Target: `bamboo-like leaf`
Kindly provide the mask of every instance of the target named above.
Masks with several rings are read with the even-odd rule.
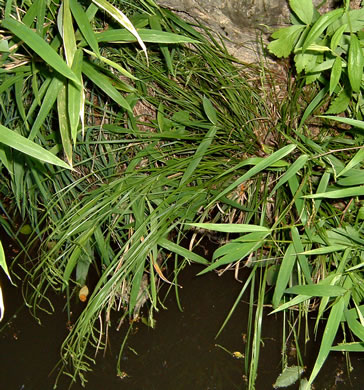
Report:
[[[290,278],[292,274],[292,271],[296,261],[296,255],[294,246],[291,242],[287,248],[279,270],[274,290],[272,301],[273,307],[277,308],[281,300]]]
[[[212,124],[216,125],[217,123],[217,115],[216,111],[211,102],[208,98],[204,97],[203,98],[203,107],[206,115]]]
[[[337,176],[338,177],[342,176],[357,165],[361,163],[364,159],[364,148],[363,148],[359,150],[355,155],[348,163],[345,167]]]
[[[72,154],[73,152],[72,147],[71,132],[68,112],[67,111],[67,102],[66,85],[63,85],[57,97],[57,105],[59,128],[61,136],[63,149],[66,155],[68,162],[72,167]]]
[[[296,227],[292,227],[291,229],[291,233],[294,247],[295,247],[299,262],[302,270],[307,282],[311,285],[312,285],[312,281],[310,272],[309,267],[308,261],[305,255],[303,255],[304,251],[304,250],[299,233]]]
[[[81,6],[77,0],[69,0],[70,7],[71,11],[82,34],[95,55],[99,58],[100,54],[97,40],[95,34],[91,26],[86,13]]]
[[[223,223],[219,224],[207,223],[186,223],[186,225],[208,230],[230,233],[237,233],[260,232],[265,232],[270,233],[271,231],[270,229],[263,226],[246,224],[227,224]]]
[[[199,43],[199,41],[190,38],[185,36],[163,31],[156,30],[150,29],[138,29],[138,33],[141,38],[144,42],[151,43],[169,44],[186,43]],[[121,29],[110,29],[96,34],[96,38],[98,42],[118,43],[129,42],[135,42],[136,40],[135,36],[127,30]]]
[[[103,9],[119,23],[131,33],[137,40],[139,44],[142,48],[146,57],[148,62],[148,56],[146,47],[143,41],[135,28],[131,22],[125,14],[124,14],[117,8],[105,0],[92,0],[96,5]]]
[[[318,39],[324,30],[332,23],[340,17],[343,13],[343,9],[337,9],[326,13],[320,16],[311,29],[308,34],[306,38],[302,47],[302,52],[303,52]]]
[[[329,92],[331,96],[332,94],[336,88],[340,79],[342,71],[342,61],[341,57],[336,57],[334,64],[331,71],[330,80],[330,88]]]
[[[321,369],[329,353],[335,338],[339,325],[341,321],[344,310],[346,308],[349,294],[348,293],[343,296],[339,297],[332,307],[326,324],[321,343],[320,349],[308,382],[308,387],[312,384],[317,375]]]
[[[256,232],[252,233],[249,233],[243,237],[245,241],[229,243],[218,249],[214,254],[214,259],[219,256],[222,255],[220,258],[213,263],[198,274],[201,275],[217,268],[223,265],[232,263],[238,260],[243,259],[253,252],[259,248],[264,244],[264,240],[268,235],[270,233],[262,232]],[[222,254],[227,253],[224,255]]]
[[[15,132],[1,125],[0,126],[0,142],[30,156],[42,161],[65,168],[70,169],[72,168],[62,160],[57,157],[39,145]]]
[[[343,117],[326,115],[324,116],[319,115],[316,117],[323,118],[333,120],[347,124],[357,128],[364,129],[364,121],[348,118]]]
[[[210,263],[205,259],[197,254],[188,250],[177,244],[176,244],[169,240],[164,238],[160,238],[158,241],[158,245],[167,250],[175,253],[187,259],[194,261],[194,262],[206,265]]]
[[[337,190],[309,195],[304,196],[304,198],[312,198],[310,199],[322,198],[335,199],[347,197],[351,197],[360,196],[364,195],[364,186],[359,186],[357,187],[353,187]]]
[[[331,39],[330,43],[330,47],[333,52],[335,52],[336,49],[343,35],[343,34],[347,27],[347,24],[345,24],[340,27],[340,28],[336,30]]]
[[[314,249],[303,252],[302,254],[307,255],[320,255],[329,253],[336,252],[347,249],[348,248],[347,246],[339,245],[329,245],[331,246],[327,246]]]
[[[10,272],[9,274],[9,272],[6,261],[4,250],[2,244],[1,240],[0,243],[0,266],[3,270],[11,282]]]
[[[73,21],[71,13],[70,8],[69,0],[63,0],[63,41],[64,51],[66,59],[68,66],[72,69],[73,60],[77,49],[74,29],[73,28]]]
[[[211,206],[217,200],[233,190],[239,185],[278,161],[282,159],[287,155],[291,153],[297,146],[293,144],[285,146],[272,154],[268,157],[263,159],[242,176],[224,190],[217,195],[210,203],[207,207]]]
[[[340,286],[332,285],[322,285],[318,284],[314,285],[299,285],[286,289],[285,292],[291,294],[299,294],[308,296],[329,297],[336,297],[344,294],[348,291]]]
[[[84,120],[84,94],[82,78],[82,65],[83,59],[82,54],[82,50],[78,49],[74,55],[72,69],[76,75],[80,78],[80,82],[81,86],[76,85],[72,82],[68,82],[67,87],[67,104],[69,120],[70,128],[70,132],[73,144],[74,146],[76,143],[78,126],[80,119],[83,124]]]
[[[40,128],[43,124],[46,118],[50,111],[53,107],[57,98],[58,94],[64,83],[61,79],[54,77],[49,85],[49,86],[43,100],[42,105],[34,122],[32,127],[28,139],[32,140],[36,137],[38,132]],[[33,106],[32,106],[29,111],[31,111]]]
[[[84,74],[96,85],[103,91],[113,100],[132,114],[132,110],[129,104],[126,100],[116,89],[111,83],[109,78],[95,69],[89,62],[83,60],[82,69]]]
[[[285,310],[293,306],[295,306],[307,300],[311,299],[311,296],[301,295],[299,295],[297,296],[288,302],[285,303],[281,305],[276,309],[269,313],[269,315],[274,314],[281,311]]]
[[[204,138],[198,147],[190,163],[186,169],[181,179],[179,186],[180,187],[188,181],[188,180],[192,175],[198,165],[205,154],[207,150],[211,144],[216,134],[217,128],[218,127],[212,126],[208,132],[206,134]]]
[[[350,40],[350,44],[348,56],[348,74],[351,87],[352,87],[353,91],[358,92],[360,91],[363,73],[363,68],[364,60],[361,46],[359,41],[356,35],[352,33]]]
[[[287,171],[280,179],[273,189],[271,194],[273,194],[279,188],[284,184],[301,169],[304,167],[309,158],[309,156],[305,154],[303,154],[289,167]]]
[[[77,77],[62,59],[58,54],[51,46],[32,30],[24,24],[13,19],[7,19],[2,21],[2,25],[23,41],[38,55],[50,66],[58,72],[67,78],[73,81],[77,84],[79,84],[79,81]]]
[[[351,352],[364,352],[364,342],[354,342],[350,343],[342,343],[332,347],[331,350],[332,351]]]

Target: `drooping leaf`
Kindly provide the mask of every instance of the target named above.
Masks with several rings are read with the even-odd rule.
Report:
[[[5,127],[0,124],[0,142],[30,156],[42,161],[65,168],[70,169],[72,168],[62,160],[36,143]]]

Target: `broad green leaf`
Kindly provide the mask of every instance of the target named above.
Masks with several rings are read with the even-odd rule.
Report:
[[[83,49],[86,53],[94,57],[99,59],[101,61],[117,70],[122,74],[127,77],[133,80],[138,80],[138,78],[134,76],[119,64],[107,58],[100,55],[96,55],[96,54],[86,49]],[[131,85],[130,88],[132,88]]]
[[[356,166],[361,163],[364,159],[364,148],[363,148],[359,150],[355,155],[348,163],[345,167],[337,176],[338,177],[339,177],[343,175]]]
[[[100,54],[98,44],[95,34],[91,26],[86,14],[82,7],[77,0],[69,0],[70,8],[73,15],[80,30],[86,41],[97,57],[101,55]]]
[[[63,44],[66,61],[69,67],[72,68],[73,60],[77,49],[76,42],[75,33],[73,27],[73,21],[71,13],[69,4],[69,0],[63,0],[63,40]]]
[[[268,157],[261,160],[253,167],[247,172],[215,197],[208,206],[210,206],[217,200],[233,190],[239,185],[240,185],[244,182],[273,164],[283,159],[287,155],[291,153],[297,146],[293,144],[285,146],[272,154]]]
[[[345,310],[344,314],[349,328],[353,333],[356,337],[358,337],[361,342],[364,342],[364,326],[356,319],[357,315],[353,311],[349,310]]]
[[[305,154],[303,154],[289,167],[286,173],[282,176],[273,189],[271,193],[272,195],[279,188],[284,184],[301,169],[304,167],[309,158],[309,156]]]
[[[212,126],[205,136],[204,138],[198,147],[190,163],[186,169],[182,177],[179,186],[180,187],[187,182],[192,175],[196,168],[207,151],[207,150],[211,144],[216,134],[217,128],[216,126]]]
[[[213,258],[215,259],[219,256],[222,255],[220,258],[214,262],[209,266],[199,273],[197,275],[202,275],[223,265],[229,264],[239,260],[243,259],[259,248],[264,244],[264,240],[268,235],[270,233],[262,232],[255,232],[253,233],[249,233],[243,237],[245,241],[236,241],[227,244],[215,251]],[[222,256],[225,251],[226,254]]]
[[[303,252],[302,254],[307,255],[320,255],[329,253],[336,252],[344,250],[348,248],[347,246],[339,245],[329,245],[331,246],[327,246],[314,249]]]
[[[320,36],[328,26],[340,17],[343,13],[343,9],[338,9],[331,11],[320,16],[318,20],[314,24],[308,34],[306,38],[302,47],[303,53],[311,45],[316,42]]]
[[[70,131],[71,138],[74,146],[76,145],[77,133],[78,126],[80,119],[82,124],[84,123],[84,101],[85,101],[83,85],[82,76],[82,65],[83,61],[82,50],[78,49],[75,54],[73,60],[72,69],[77,76],[79,77],[81,86],[75,85],[74,83],[70,82],[67,83],[67,106],[69,119]]]
[[[6,261],[4,250],[2,244],[1,240],[0,243],[0,266],[3,270],[11,282],[10,272],[9,274],[9,272]]]
[[[206,265],[210,263],[205,259],[199,255],[195,253],[190,251],[183,247],[169,240],[164,238],[160,238],[158,241],[158,245],[167,250],[175,253],[185,258],[193,261],[197,263]]]
[[[309,285],[299,285],[286,289],[285,293],[293,294],[297,294],[310,296],[327,297],[333,297],[340,296],[347,292],[347,290],[339,286],[333,285],[323,285],[317,284],[315,285],[311,284]]]
[[[148,56],[146,47],[143,41],[135,28],[131,22],[125,14],[124,14],[117,8],[105,0],[92,0],[96,5],[103,9],[119,23],[131,33],[135,37],[145,54],[147,60],[148,62]]]
[[[320,349],[308,382],[309,387],[312,383],[321,369],[329,353],[337,333],[341,320],[343,312],[347,305],[349,295],[348,293],[343,296],[339,297],[332,307],[325,328],[322,338]]]
[[[43,124],[50,111],[53,107],[57,98],[59,92],[64,84],[62,80],[56,77],[54,77],[50,83],[46,93],[43,99],[42,105],[34,122],[30,133],[28,139],[32,140],[36,137],[38,132],[40,128]]]
[[[216,231],[230,233],[237,233],[260,232],[265,232],[269,233],[271,230],[263,226],[246,224],[229,224],[223,223],[219,224],[209,223],[186,223],[186,225],[204,229]]]
[[[332,94],[336,88],[340,79],[342,70],[342,61],[341,57],[336,57],[334,64],[331,71],[330,80],[330,95],[332,95]]]
[[[289,4],[293,11],[298,17],[301,21],[308,25],[311,23],[313,16],[313,10],[314,12],[312,0],[289,0]]]
[[[340,122],[359,128],[364,129],[364,121],[360,120],[353,119],[349,118],[334,116],[327,115],[323,116],[319,115],[316,117],[324,118],[337,121]]]
[[[268,50],[278,58],[283,57],[288,57],[292,52],[299,35],[305,27],[304,25],[292,25],[292,26],[279,29],[272,34],[273,41],[268,44]]]
[[[75,82],[77,84],[79,84],[79,81],[77,77],[58,54],[51,46],[31,29],[23,24],[13,19],[7,19],[2,21],[2,26],[10,30],[15,35],[24,42],[51,67],[64,76]]]
[[[296,261],[296,255],[294,246],[291,242],[287,248],[282,261],[278,274],[272,300],[273,307],[277,308],[281,300],[288,283],[292,275],[292,271]]]
[[[307,282],[311,285],[312,285],[312,281],[311,277],[310,272],[308,261],[306,256],[302,254],[304,251],[303,245],[297,228],[292,226],[291,230],[291,234],[293,242],[294,247],[295,247],[299,262],[302,270]]]
[[[178,44],[176,43],[199,43],[195,40],[182,35],[180,35],[173,33],[162,31],[150,29],[138,29],[139,36],[141,37],[144,42],[151,43]],[[98,42],[118,43],[129,42],[135,42],[136,40],[135,36],[127,30],[121,29],[110,29],[96,34],[96,38]]]
[[[351,352],[364,352],[364,342],[354,342],[350,343],[342,343],[332,347],[331,350],[332,351]]]
[[[302,295],[298,295],[290,301],[280,305],[280,306],[271,312],[270,311],[269,315],[274,314],[283,310],[285,310],[293,306],[295,306],[303,302],[312,298],[311,296]]]
[[[127,101],[117,90],[112,84],[110,79],[98,70],[92,65],[89,62],[84,60],[82,65],[82,69],[85,75],[96,85],[103,91],[113,100],[132,114],[132,109]]]
[[[69,165],[39,145],[15,132],[1,125],[0,126],[0,142],[30,156],[42,161],[68,169],[72,169]]]
[[[72,148],[71,131],[69,117],[67,107],[67,100],[66,85],[63,85],[57,97],[57,104],[58,120],[59,128],[61,136],[63,149],[65,153],[70,166],[72,166],[72,156],[73,152]]]
[[[352,34],[350,38],[350,43],[348,57],[348,72],[350,84],[354,92],[359,92],[360,90],[363,73],[363,68],[364,60],[361,46],[359,41],[356,35]]]
[[[330,48],[334,53],[340,41],[347,26],[347,24],[345,24],[336,30],[331,39],[330,44]]]
[[[287,387],[295,383],[301,376],[304,371],[304,368],[299,366],[292,366],[288,367],[285,367],[281,374],[278,377],[276,381],[273,385],[274,388],[278,388]]]
[[[364,186],[359,186],[357,187],[353,187],[337,190],[309,195],[305,195],[304,198],[311,198],[309,199],[322,198],[335,199],[349,197],[360,196],[364,195]]]
[[[211,102],[208,98],[204,97],[203,98],[203,107],[206,115],[212,124],[216,125],[217,123],[217,115],[216,111]]]

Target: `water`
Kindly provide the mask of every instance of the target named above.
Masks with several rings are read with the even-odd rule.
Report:
[[[134,332],[130,337],[121,362],[121,370],[126,374],[123,379],[116,375],[116,363],[119,350],[126,328],[111,332],[109,344],[104,358],[100,352],[94,371],[87,376],[86,390],[154,390],[223,390],[246,389],[244,377],[244,359],[234,359],[227,351],[244,353],[248,311],[248,305],[241,302],[222,334],[216,341],[215,336],[240,290],[242,285],[235,281],[231,271],[220,277],[213,272],[197,278],[196,274],[202,269],[195,265],[186,268],[182,273],[179,282],[183,287],[180,291],[183,313],[178,308],[172,292],[164,303],[168,310],[161,309],[156,315],[157,324],[154,330],[141,323],[136,324]],[[67,318],[62,309],[64,302],[61,296],[55,299],[56,314],[41,316],[42,325],[38,325],[26,308],[18,310],[22,303],[19,289],[12,287],[1,274],[1,279],[6,305],[6,316],[1,324],[0,341],[0,390],[13,390],[52,389],[57,371],[50,373],[59,360],[59,351],[62,341],[67,334]],[[261,350],[257,390],[271,389],[281,369],[281,346],[282,322],[280,316],[265,316],[263,320],[263,342]],[[316,383],[316,390],[345,389],[364,390],[363,360],[359,355],[352,354],[352,361],[355,368],[351,376],[352,387],[346,374],[345,361],[343,354],[337,353],[331,356]],[[311,369],[317,352],[318,342],[312,342],[307,345],[305,360]],[[57,388],[63,390],[68,388],[69,381],[64,377],[59,383]],[[79,383],[71,387],[76,390],[82,389]],[[299,388],[296,384],[289,389]],[[118,324],[115,317],[114,325]]]

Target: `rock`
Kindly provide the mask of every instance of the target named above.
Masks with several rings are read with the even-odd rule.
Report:
[[[258,61],[262,50],[262,42],[267,42],[269,36],[275,29],[288,23],[290,13],[287,0],[155,0],[159,5],[167,8],[178,14],[181,17],[191,22],[198,21],[226,39],[225,44],[231,54],[242,61],[250,63],[254,63]],[[324,12],[333,7],[335,0],[327,0],[324,6],[320,8],[320,12]],[[322,3],[322,0],[314,0],[315,5]]]

